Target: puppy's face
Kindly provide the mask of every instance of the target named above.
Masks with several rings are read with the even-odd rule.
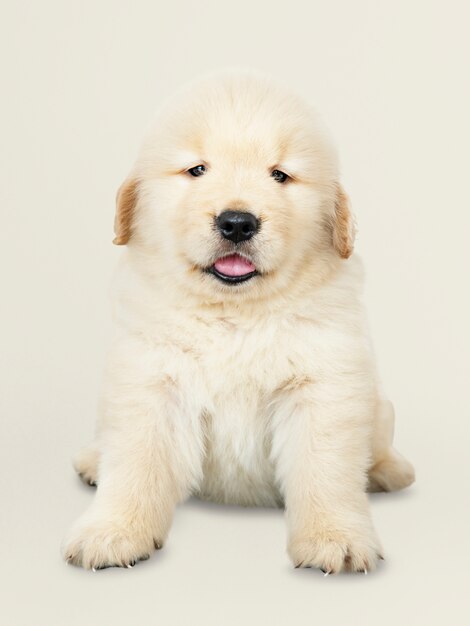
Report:
[[[229,76],[204,81],[172,103],[160,117],[145,143],[133,173],[119,190],[115,243],[127,243],[144,252],[148,263],[154,263],[154,272],[169,275],[185,289],[214,301],[232,299],[264,297],[283,289],[301,275],[318,272],[333,255],[346,257],[350,255],[352,231],[345,198],[337,182],[336,160],[325,132],[309,109],[292,96],[251,76]]]

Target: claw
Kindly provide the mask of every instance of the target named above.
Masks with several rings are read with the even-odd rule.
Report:
[[[329,571],[325,571],[323,575],[323,577],[325,577],[329,576],[331,572]]]
[[[92,571],[95,572],[97,571],[95,567],[92,567]]]
[[[368,570],[366,569],[364,569],[364,575],[367,575],[368,574]]]

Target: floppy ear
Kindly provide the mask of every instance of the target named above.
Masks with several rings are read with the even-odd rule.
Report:
[[[129,241],[132,230],[132,222],[135,206],[137,202],[138,192],[138,180],[134,178],[130,178],[125,180],[118,190],[116,200],[116,211],[114,225],[114,229],[116,237],[112,242],[116,245],[124,245]]]
[[[333,221],[333,243],[334,247],[340,256],[345,259],[349,258],[353,251],[354,242],[356,229],[353,216],[350,209],[349,198],[342,188],[338,183],[337,188]]]

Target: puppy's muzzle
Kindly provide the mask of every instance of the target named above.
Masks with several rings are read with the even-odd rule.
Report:
[[[236,244],[250,239],[259,231],[259,220],[252,214],[248,212],[235,211],[231,210],[226,210],[219,215],[216,219],[216,224],[217,228],[223,237],[235,243]]]

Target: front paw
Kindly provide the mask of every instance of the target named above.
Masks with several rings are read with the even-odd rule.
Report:
[[[81,520],[73,527],[63,544],[62,551],[65,560],[69,563],[89,569],[95,570],[110,567],[132,567],[138,562],[149,558],[154,549],[161,547],[161,542],[153,538],[145,529],[136,527],[129,528],[115,521],[99,520]]]
[[[341,571],[360,572],[366,573],[376,568],[379,559],[383,559],[381,546],[373,531],[363,535],[344,532],[323,530],[304,536],[294,536],[288,544],[288,552],[295,566],[304,568],[309,567],[319,568],[327,574],[337,573]]]

